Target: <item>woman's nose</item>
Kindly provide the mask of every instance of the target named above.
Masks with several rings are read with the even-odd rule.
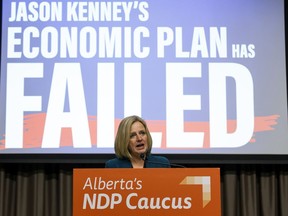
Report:
[[[142,134],[137,134],[137,140],[142,140]]]

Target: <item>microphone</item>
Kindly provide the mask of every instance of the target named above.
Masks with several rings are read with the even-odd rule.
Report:
[[[178,164],[168,163],[164,163],[156,161],[152,161],[146,160],[145,154],[143,153],[141,153],[140,156],[141,159],[145,162],[149,163],[162,165],[181,168],[185,168],[187,167]]]

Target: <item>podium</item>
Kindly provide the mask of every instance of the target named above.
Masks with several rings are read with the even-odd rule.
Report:
[[[117,169],[99,168],[85,168],[83,169],[73,169],[73,216],[86,216],[99,215],[103,216],[110,215],[129,215],[144,216],[163,215],[167,216],[172,215],[202,216],[206,215],[221,216],[220,179],[220,168],[154,168],[136,169],[126,168]]]

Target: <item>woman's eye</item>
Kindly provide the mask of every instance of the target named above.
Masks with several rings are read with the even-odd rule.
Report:
[[[137,136],[137,134],[138,133],[133,133],[131,134],[130,135],[130,139],[131,139]],[[147,133],[144,131],[140,131],[138,134],[139,135],[143,136]]]
[[[130,139],[135,137],[137,135],[133,133],[134,134],[130,134]]]

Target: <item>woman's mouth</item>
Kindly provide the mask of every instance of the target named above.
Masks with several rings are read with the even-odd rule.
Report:
[[[137,149],[141,149],[145,146],[144,145],[143,143],[140,143],[136,144],[136,146]]]

